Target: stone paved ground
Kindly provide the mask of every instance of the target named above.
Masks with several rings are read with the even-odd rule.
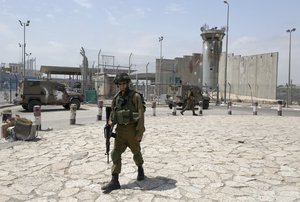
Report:
[[[95,124],[80,126],[67,130],[44,132],[40,132],[40,140],[33,142],[24,142],[0,150],[0,201],[131,201],[147,201],[151,202],[174,201],[300,201],[300,118],[296,117],[263,116],[241,115],[220,115],[213,114],[196,117],[187,112],[185,116],[146,116],[146,130],[145,137],[142,143],[145,166],[146,180],[139,182],[135,180],[137,172],[129,149],[123,156],[123,165],[120,177],[121,189],[105,194],[101,192],[101,186],[110,180],[110,164],[106,164],[105,147],[105,141],[102,134],[104,121]]]

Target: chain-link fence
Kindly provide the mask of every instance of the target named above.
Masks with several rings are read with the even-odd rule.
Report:
[[[0,88],[0,103],[13,103],[13,99],[14,99],[17,92],[18,87],[19,79],[16,75],[9,74],[1,77]]]

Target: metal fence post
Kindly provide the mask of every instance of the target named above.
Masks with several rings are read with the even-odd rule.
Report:
[[[98,100],[98,109],[97,120],[102,120],[102,116],[103,106],[103,101],[102,100]]]
[[[153,110],[153,116],[156,116],[156,101],[153,101],[152,104],[152,106],[151,106]]]

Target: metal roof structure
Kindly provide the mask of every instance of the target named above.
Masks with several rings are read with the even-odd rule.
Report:
[[[41,74],[42,73],[49,74],[53,74],[70,75],[81,75],[81,71],[79,67],[74,67],[58,66],[48,66],[42,65],[40,69]]]
[[[42,65],[40,69],[40,72],[48,75],[54,74],[65,75],[81,75],[81,71],[80,67],[76,67],[60,66],[50,66]],[[145,80],[147,79],[152,81],[153,83],[155,80],[155,73],[139,73],[138,72],[137,77],[139,80]],[[129,70],[119,69],[105,68],[104,70],[107,74],[122,73],[127,73],[128,71]],[[136,75],[137,74],[133,73],[130,75],[131,79],[136,79]],[[91,72],[95,72],[96,74],[97,69],[93,69],[89,68],[90,73]]]

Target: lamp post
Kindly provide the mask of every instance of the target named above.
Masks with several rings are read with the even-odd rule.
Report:
[[[162,46],[163,36],[161,36],[160,38],[159,36],[160,48],[160,63],[158,73],[158,95],[160,98],[160,83],[161,81],[160,82],[161,78],[160,80],[161,75],[162,63],[162,57],[163,59],[162,52]],[[158,102],[159,104],[159,101]]]
[[[26,58],[25,60],[26,47],[25,34],[26,26],[29,26],[30,22],[30,20],[27,20],[27,22],[22,22],[20,19],[19,21],[20,25],[24,27],[24,36],[23,51],[23,77],[25,77],[25,62]]]
[[[18,43],[20,48],[21,48],[21,59],[20,66],[17,71],[18,73],[22,71],[23,71],[22,64],[23,66],[23,45],[20,43]]]
[[[27,67],[29,71],[29,64],[30,66],[29,62],[29,58],[31,54],[32,53],[25,53],[25,54],[27,57],[27,62],[28,64]],[[25,76],[25,71],[24,73],[24,78]]]
[[[229,24],[229,5],[228,1],[225,0],[224,3],[227,4],[227,18],[226,33],[226,48],[225,63],[225,71],[224,69],[225,73],[223,74],[225,74],[224,89],[224,102],[226,103],[227,86],[227,67],[228,51],[228,40]]]
[[[287,29],[289,30],[285,31],[289,33],[289,64],[288,79],[288,85],[287,100],[287,108],[288,106],[288,105],[292,103],[291,94],[291,77],[290,79],[291,73],[291,36],[292,32],[296,31],[296,28],[291,28],[293,29]]]

